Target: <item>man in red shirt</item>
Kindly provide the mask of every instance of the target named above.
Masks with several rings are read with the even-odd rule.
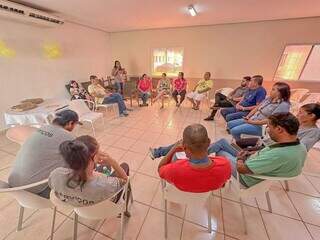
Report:
[[[184,129],[182,141],[177,142],[173,148],[169,152],[161,161],[158,167],[158,171],[161,178],[174,185],[180,190],[188,192],[206,192],[221,188],[230,177],[231,175],[231,166],[229,160],[223,157],[214,157],[208,156],[208,152],[207,150],[210,143],[206,128],[200,124],[193,124]],[[178,152],[185,152],[186,157],[172,161],[173,156]]]

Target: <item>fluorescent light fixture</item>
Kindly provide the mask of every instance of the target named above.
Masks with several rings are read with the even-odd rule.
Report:
[[[193,5],[189,5],[188,8],[188,10],[191,16],[196,16],[197,14],[197,13]]]

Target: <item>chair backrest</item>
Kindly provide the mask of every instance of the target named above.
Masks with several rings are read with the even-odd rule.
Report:
[[[226,88],[222,88],[217,90],[216,92],[219,92],[224,95],[227,96],[235,89],[227,87]]]
[[[33,134],[37,129],[37,128],[29,126],[16,126],[9,128],[6,132],[6,137],[13,142],[23,145],[23,144],[27,138]]]
[[[48,182],[48,179],[44,180],[36,183],[14,188],[9,187],[8,183],[4,182],[5,181],[0,181],[0,193],[6,193],[10,195],[22,206],[26,208],[37,209],[50,208],[53,206],[49,199],[44,198],[34,193],[27,191],[26,190],[30,188],[38,186],[44,184]]]
[[[300,102],[304,96],[308,93],[309,93],[309,90],[307,89],[299,88],[297,89],[291,89],[291,95],[290,100],[294,102]]]
[[[242,196],[240,197],[256,197],[260,196],[268,191],[273,183],[271,180],[265,180],[260,182],[249,188],[240,188],[240,184],[238,180],[232,176],[231,175],[231,180],[233,188]]]
[[[90,113],[91,111],[87,105],[84,100],[80,99],[75,100],[71,101],[69,105],[69,109],[73,110],[74,111],[78,113],[76,114],[78,114],[80,118],[85,114]]]
[[[301,105],[301,106],[306,104],[320,102],[320,93],[309,93],[306,98],[306,99],[303,100],[300,105]]]
[[[208,192],[200,193],[195,193],[182,191],[178,189],[173,185],[169,183],[162,179],[161,179],[163,198],[172,202],[174,202],[184,204],[195,204],[201,202],[201,203],[205,203],[210,196],[212,191]]]
[[[122,187],[119,191],[109,198],[103,201],[96,204],[90,206],[80,207],[73,207],[66,202],[63,201],[56,197],[56,196],[53,190],[51,191],[50,195],[50,199],[53,204],[59,208],[59,206],[64,207],[62,208],[68,207],[72,207],[75,212],[81,217],[88,219],[96,220],[114,217],[118,216],[121,213],[125,210],[125,201],[121,201],[125,193],[127,193],[128,185],[130,180],[128,179],[127,183]],[[118,204],[112,201],[116,195],[120,193],[122,190],[122,193]],[[128,197],[128,194],[126,194],[126,197]]]

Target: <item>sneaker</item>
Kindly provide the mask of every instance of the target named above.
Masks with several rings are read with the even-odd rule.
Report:
[[[204,121],[214,121],[214,117],[210,116],[206,118],[205,117]]]
[[[119,115],[121,117],[126,117],[130,114],[124,112]]]
[[[156,159],[155,155],[153,154],[155,154],[154,149],[150,147],[149,150],[149,156],[152,160]]]

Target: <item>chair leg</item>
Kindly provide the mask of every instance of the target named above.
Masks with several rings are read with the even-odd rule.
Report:
[[[211,213],[211,203],[212,205],[211,201],[213,200],[213,195],[211,196],[210,194],[210,197],[208,199],[208,232],[210,233],[212,232],[212,228]]]
[[[130,182],[129,185],[130,186],[128,186],[130,190],[130,199],[132,205],[134,200],[133,197],[133,193]]]
[[[164,225],[165,239],[169,238],[168,237],[168,233],[167,218],[167,200],[165,200],[164,203],[165,207],[164,205],[165,209],[164,218]]]
[[[57,208],[55,206],[53,209],[53,216],[51,230],[50,240],[53,240],[54,229],[55,225],[56,213]]]
[[[74,231],[73,236],[73,240],[77,240],[77,230],[78,220],[78,216],[76,212],[74,212],[74,230],[73,228]]]
[[[19,211],[19,217],[18,222],[17,231],[20,231],[22,228],[23,219],[24,211],[24,207],[20,206]]]
[[[244,213],[244,209],[243,204],[241,197],[240,198],[240,204],[242,217],[242,221],[244,230],[244,233],[247,234],[247,225]]]
[[[91,122],[90,121],[92,130],[94,137],[96,136],[96,135],[94,127],[93,122]]]
[[[269,193],[269,191],[265,193],[268,207],[269,212],[272,213],[272,209]]]
[[[289,191],[289,187],[288,180],[286,180],[284,181],[285,185],[285,191]]]

